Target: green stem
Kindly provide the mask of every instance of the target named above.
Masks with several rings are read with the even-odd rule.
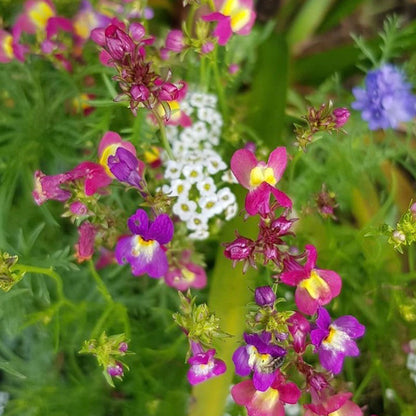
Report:
[[[225,123],[228,119],[228,109],[226,103],[224,89],[223,84],[222,86],[218,62],[218,45],[216,45],[213,52],[212,60],[211,60],[214,76],[217,91],[219,102],[220,107]]]
[[[97,272],[93,263],[90,259],[89,262],[89,267],[91,274],[95,281],[97,285],[97,287],[99,291],[107,302],[111,304],[115,303],[112,297],[105,284]]]
[[[99,336],[103,326],[111,312],[113,311],[115,304],[111,304],[104,310],[93,329],[92,333],[91,334],[91,338],[96,338]]]
[[[369,370],[363,379],[358,387],[355,391],[353,398],[353,401],[356,402],[359,398],[364,390],[370,382],[373,376],[373,374],[375,370],[375,365],[373,365]]]
[[[158,111],[153,111],[153,114],[157,120],[160,131],[162,144],[168,155],[170,159],[174,160],[175,159],[173,155],[173,153],[167,138],[165,125],[162,118],[157,112]]]
[[[53,279],[56,283],[58,299],[63,303],[72,305],[72,302],[66,299],[63,290],[63,282],[61,276],[52,269],[52,267],[48,268],[39,267],[35,266],[24,265],[19,263],[14,266],[13,270],[30,273],[45,275]]]
[[[409,246],[408,249],[408,263],[409,271],[411,274],[414,270],[414,251],[412,246]]]

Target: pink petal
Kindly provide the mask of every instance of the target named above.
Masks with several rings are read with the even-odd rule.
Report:
[[[284,283],[291,286],[296,286],[303,280],[307,277],[306,272],[302,269],[300,270],[296,270],[284,272],[280,275],[280,280]]]
[[[285,403],[293,404],[297,403],[301,395],[301,391],[300,390],[295,383],[291,383],[284,384],[280,386],[279,385],[280,400],[284,402]]]
[[[270,188],[271,193],[273,194],[280,206],[287,208],[292,208],[292,202],[290,198],[283,192],[279,190],[268,184],[267,184]]]
[[[251,170],[257,166],[258,161],[253,153],[246,149],[238,149],[233,155],[230,163],[231,169],[236,178],[240,184],[244,187],[248,189],[250,188],[250,176]]]
[[[317,273],[322,279],[326,281],[330,289],[331,293],[331,298],[329,301],[333,298],[339,295],[340,291],[341,291],[342,283],[341,277],[335,272],[330,270],[319,269],[315,269]]]
[[[274,172],[274,176],[277,182],[280,180],[286,168],[287,160],[287,153],[285,147],[278,147],[270,153],[268,160],[267,166],[272,168]]]
[[[252,380],[245,380],[233,386],[231,390],[231,394],[235,402],[240,405],[245,405],[251,402],[254,395],[257,391],[254,387]]]
[[[320,305],[319,302],[311,297],[306,289],[299,287],[296,289],[295,296],[295,302],[300,312],[301,312],[308,315],[313,315],[317,310]]]
[[[256,188],[248,192],[245,201],[245,209],[249,215],[256,215],[258,212],[262,215],[266,215],[270,210],[269,202],[270,196],[270,189],[271,189],[270,185],[264,182]]]
[[[109,131],[104,134],[99,144],[98,151],[99,158],[102,154],[105,148],[113,144],[118,144],[122,142],[122,140],[119,134],[115,132],[111,131]]]
[[[307,260],[305,264],[305,268],[308,270],[314,269],[316,264],[317,258],[317,252],[316,248],[312,245],[307,245],[305,246],[305,250],[307,253]]]

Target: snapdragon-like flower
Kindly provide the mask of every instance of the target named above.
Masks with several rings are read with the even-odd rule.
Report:
[[[226,365],[221,359],[214,358],[216,351],[215,349],[204,350],[200,344],[195,342],[191,342],[191,346],[193,355],[188,359],[188,363],[192,365],[187,374],[188,381],[191,385],[195,385],[205,381],[213,377],[223,374],[226,370]]]
[[[231,394],[234,400],[237,404],[245,406],[249,416],[285,416],[285,404],[293,404],[297,403],[301,395],[299,388],[293,382],[287,382],[278,369],[273,375],[273,380],[269,388],[264,391],[259,391],[255,386],[253,380],[245,380],[233,386],[231,390]]]
[[[147,213],[142,209],[138,209],[134,215],[129,218],[128,223],[128,227],[134,236],[122,237],[118,242],[115,251],[116,258],[119,264],[130,263],[133,275],[138,276],[147,273],[150,277],[159,278],[165,275],[168,270],[168,263],[165,251],[163,246],[171,241],[174,229],[172,221],[167,214],[158,215],[153,222],[149,221]]]
[[[317,403],[308,404],[304,405],[306,409],[304,416],[330,416],[334,415],[339,416],[362,416],[363,413],[359,406],[353,402],[349,400],[353,394],[350,393],[339,393],[329,397],[327,397],[324,401]]]
[[[249,190],[245,202],[245,206],[246,210],[249,215],[255,215],[258,213],[263,216],[268,214],[270,210],[269,202],[270,194],[273,194],[277,201],[281,206],[290,208],[292,203],[289,197],[275,187],[277,183],[281,178],[286,167],[287,160],[286,149],[283,147],[277,147],[270,155],[267,163],[257,160],[256,156],[250,151],[246,149],[239,149],[233,155],[231,161],[231,169],[240,184],[244,187]]]
[[[303,268],[301,267],[281,273],[280,278],[282,282],[291,286],[297,286],[295,293],[295,301],[298,308],[301,312],[310,315],[314,314],[320,306],[328,304],[334,297],[338,296],[341,290],[342,282],[340,276],[334,271],[316,268],[317,252],[315,247],[310,244],[305,247],[307,254],[307,260]]]
[[[75,252],[76,250],[75,256],[78,262],[80,263],[84,261],[89,260],[92,256],[94,252],[94,248],[95,238],[97,232],[95,228],[90,222],[86,221],[81,224],[78,230],[79,234],[79,239],[77,244],[75,244]]]
[[[250,33],[256,17],[256,14],[253,8],[253,0],[215,0],[216,11],[207,15],[203,16],[203,20],[208,21],[218,21],[217,25],[213,32],[213,35],[218,38],[218,45],[225,45],[229,40],[233,33],[236,33],[240,35],[247,35]]]
[[[351,104],[352,108],[361,111],[362,119],[368,122],[370,130],[397,128],[399,123],[410,121],[416,114],[416,96],[411,93],[412,85],[406,81],[406,77],[403,71],[390,64],[385,64],[379,68],[371,71],[366,76],[364,88],[355,87],[352,91],[355,97],[356,101]]]
[[[288,329],[293,339],[293,347],[296,353],[303,353],[305,350],[307,345],[306,341],[308,336],[310,332],[310,325],[308,320],[299,312],[295,312],[287,321],[288,325]]]
[[[37,31],[44,31],[50,18],[54,17],[56,14],[56,10],[54,5],[51,0],[29,0],[25,2],[23,13],[19,15],[14,26],[15,31],[19,36],[23,32],[31,34],[36,34]]]
[[[329,313],[323,308],[318,308],[318,317],[316,321],[317,328],[311,331],[311,340],[319,355],[320,362],[324,368],[336,374],[341,372],[345,356],[359,356],[359,350],[354,339],[364,336],[365,328],[355,317],[349,315],[338,318],[332,322]]]
[[[26,48],[22,45],[16,43],[12,35],[8,32],[0,28],[0,63],[6,63],[11,62],[14,58],[24,62],[24,53],[26,52]]]
[[[190,258],[190,250],[185,250],[181,255],[181,257],[177,264],[173,267],[171,267],[164,277],[166,284],[177,289],[178,290],[185,291],[192,287],[198,289],[205,287],[207,282],[207,277],[204,268],[192,262]]]
[[[247,345],[239,347],[234,353],[232,358],[236,369],[236,374],[243,376],[248,376],[253,370],[253,384],[256,389],[264,392],[270,387],[275,379],[275,374],[276,370],[283,362],[286,351],[279,346],[270,343],[271,339],[271,334],[267,332],[259,334],[244,334],[244,339]]]

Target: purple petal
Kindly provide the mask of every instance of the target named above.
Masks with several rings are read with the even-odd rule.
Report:
[[[251,368],[248,364],[249,357],[246,346],[240,346],[234,353],[232,357],[232,359],[234,363],[236,371],[236,374],[245,377],[243,376],[248,376],[251,372]]]
[[[319,359],[323,367],[328,370],[336,374],[340,373],[342,369],[344,357],[344,354],[341,352],[328,349],[321,348],[319,351]]]
[[[174,229],[173,222],[167,214],[160,214],[150,226],[147,234],[147,238],[158,241],[161,244],[166,244],[172,240]]]
[[[346,333],[352,338],[356,338],[364,336],[365,331],[365,326],[359,323],[357,319],[350,315],[346,315],[348,316],[343,316],[334,320],[333,325],[340,329]]]
[[[260,391],[266,391],[272,384],[275,378],[275,373],[263,373],[256,371],[255,370],[253,377],[253,383],[255,388]]]
[[[145,270],[148,275],[153,278],[158,278],[162,277],[167,273],[168,269],[168,263],[165,251],[159,246],[153,251],[153,256],[150,261],[149,261]]]
[[[138,209],[135,214],[131,216],[128,220],[128,226],[132,233],[134,234],[143,236],[147,234],[149,226],[149,221],[147,213],[142,209]]]
[[[318,316],[316,322],[316,324],[319,328],[327,330],[328,328],[331,323],[331,318],[327,310],[326,309],[321,307],[321,308],[318,309]]]
[[[131,251],[132,237],[130,236],[126,237],[123,237],[118,240],[115,250],[115,257],[118,263],[122,265],[128,262],[128,257],[129,259],[131,255]]]
[[[312,344],[316,347],[319,347],[324,339],[328,336],[329,332],[328,330],[320,329],[319,328],[311,331],[310,336]]]

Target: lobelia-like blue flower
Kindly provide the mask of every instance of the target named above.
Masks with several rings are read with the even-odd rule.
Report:
[[[393,128],[397,128],[400,122],[406,122],[411,120],[416,114],[416,96],[411,93],[411,84],[407,82],[404,72],[390,64],[385,64],[378,69],[368,72],[365,81],[365,88],[354,87],[352,91],[355,97],[356,101],[352,103],[351,107],[356,110],[360,110],[362,119],[368,122],[370,130]]]

